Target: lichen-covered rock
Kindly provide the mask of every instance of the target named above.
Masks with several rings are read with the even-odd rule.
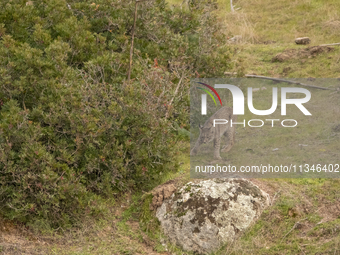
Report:
[[[162,228],[169,241],[187,251],[193,251],[200,254],[205,254],[216,250],[225,243],[234,239],[237,235],[245,230],[258,218],[265,207],[269,205],[269,195],[262,191],[255,185],[249,181],[244,179],[211,179],[192,182],[189,182],[172,195],[169,199],[164,200],[161,206],[157,209],[156,216],[161,223]]]

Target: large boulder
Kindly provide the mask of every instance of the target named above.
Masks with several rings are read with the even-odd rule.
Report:
[[[156,212],[156,216],[159,220],[164,233],[168,238],[170,242],[181,247],[184,251],[192,251],[201,254],[206,254],[216,250],[226,243],[232,240],[247,229],[261,214],[264,208],[269,205],[269,195],[264,192],[251,182],[245,179],[209,179],[189,182],[172,194],[169,198],[164,200]]]

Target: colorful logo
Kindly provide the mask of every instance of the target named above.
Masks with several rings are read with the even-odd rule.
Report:
[[[220,97],[216,90],[211,86],[207,84],[199,82],[196,82],[205,86],[214,92],[214,93],[218,98],[220,102],[221,106],[222,106],[221,98]],[[214,97],[213,96],[209,91],[203,88],[197,87],[195,87],[204,91],[208,94],[210,95],[210,96],[213,100],[215,104],[216,107],[217,105],[217,104]]]

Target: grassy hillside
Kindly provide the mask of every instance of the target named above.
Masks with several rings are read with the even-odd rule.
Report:
[[[235,8],[241,8],[231,14],[229,1],[219,0],[219,16],[225,27],[225,32],[229,38],[241,35],[240,43],[229,45],[233,54],[232,66],[225,71],[276,77],[297,78],[336,78],[340,77],[340,46],[334,46],[331,50],[312,53],[306,48],[323,44],[340,42],[340,6],[337,0],[276,0],[234,0]],[[273,205],[264,212],[260,220],[239,239],[221,249],[216,255],[243,254],[340,254],[340,179],[252,179],[254,183],[271,195]],[[115,201],[107,200],[108,211],[100,221],[89,218],[77,228],[56,233],[36,233],[20,224],[0,219],[0,253],[13,254],[97,254],[187,254],[166,244],[153,217],[149,215],[142,200],[143,192],[123,195]],[[297,146],[302,141],[297,141],[293,144],[285,143],[279,155],[274,155],[289,161],[286,157],[292,146],[305,151],[301,154],[311,157],[317,156],[332,159],[339,156],[340,134],[340,112],[334,110],[331,116],[323,116],[332,122],[328,129],[323,131],[321,126],[313,126],[301,138],[309,142],[309,146],[301,149]],[[249,159],[260,158],[263,163],[273,157],[261,146],[257,147],[256,139],[250,145],[246,138],[250,136],[259,139],[265,135],[262,131],[245,130],[239,131],[235,147],[225,157],[232,162],[239,162],[243,160],[245,150],[250,148],[254,151],[247,151]],[[176,173],[163,175],[159,183],[176,178],[181,182],[189,179],[189,142],[179,142],[177,155],[180,165]],[[318,96],[329,99],[323,107],[340,104],[340,92],[336,91],[321,92],[313,90]],[[300,36],[309,36],[312,44],[306,46],[299,46],[294,43],[294,39]],[[169,4],[179,9],[183,0],[169,0]],[[275,55],[285,53],[284,59],[276,60]],[[268,139],[265,145],[270,147],[273,141]],[[282,134],[272,133],[273,139]],[[182,8],[189,8],[183,4]]]
[[[298,54],[306,46],[299,46],[294,43],[295,38],[307,36],[312,40],[310,46],[340,42],[340,36],[338,32],[340,27],[340,7],[337,1],[309,0],[295,1],[291,0],[287,1],[271,1],[267,0],[251,1],[240,0],[235,2],[235,6],[242,8],[234,13],[227,12],[228,10],[221,12],[221,18],[225,20],[226,31],[230,37],[237,35],[242,35],[241,45],[235,46],[235,51],[238,52],[238,57],[243,61],[245,69],[245,73],[253,73],[271,76],[294,77],[298,78],[309,77],[339,77],[339,47],[335,47],[331,54],[320,54],[317,56],[309,56],[299,57]],[[275,55],[288,50],[296,51],[282,63],[273,63],[272,60]]]

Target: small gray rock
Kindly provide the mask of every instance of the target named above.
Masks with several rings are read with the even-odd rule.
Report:
[[[228,42],[231,43],[240,43],[242,40],[242,36],[240,35],[235,35],[235,36],[229,39]]]
[[[305,45],[310,43],[310,39],[307,37],[299,37],[301,38],[296,38],[295,41],[296,44],[300,44]]]

